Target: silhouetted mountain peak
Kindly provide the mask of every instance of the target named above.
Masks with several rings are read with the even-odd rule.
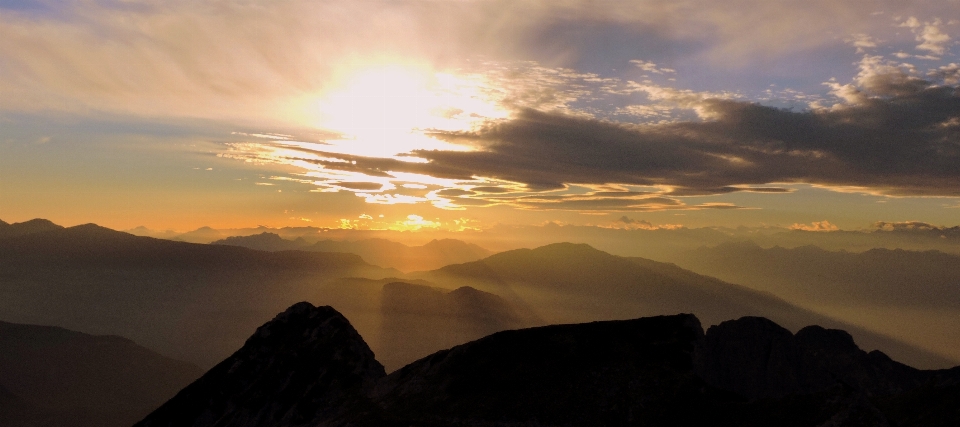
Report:
[[[485,254],[489,255],[491,252],[477,245],[456,239],[444,238],[446,239],[434,239],[423,245],[424,249],[439,251],[449,250],[464,251],[470,251],[479,254]]]
[[[350,324],[332,309],[299,302],[259,329],[244,347],[138,425],[211,427],[225,425],[295,427],[311,425],[338,426],[474,425],[479,426],[558,426],[562,425],[653,426],[701,425],[728,426],[788,425],[802,427],[828,425],[852,427],[894,425],[954,426],[956,383],[960,370],[932,372],[885,364],[885,358],[855,358],[810,354],[806,345],[787,330],[766,318],[748,317],[721,323],[704,333],[698,318],[690,314],[551,326],[505,331],[434,353],[385,376],[369,354],[358,356],[354,349],[360,339],[332,340]],[[806,332],[804,339],[822,347],[850,343],[836,331],[813,327]],[[327,356],[312,353],[321,342]],[[392,283],[397,290],[416,286]],[[332,371],[346,376],[346,381],[328,374]],[[478,292],[462,287],[460,293]],[[863,354],[854,347],[851,355]],[[324,328],[330,321],[338,326]]]
[[[917,387],[929,377],[924,372],[893,361],[881,353],[870,356],[857,346],[850,335],[845,331],[814,326],[805,327],[795,335],[769,320],[755,317],[746,317],[724,322],[709,329],[699,350],[697,360],[698,372],[708,383],[722,389],[733,391],[752,398],[781,396],[821,392],[835,386],[844,386],[867,394],[890,395]]]
[[[305,301],[293,305],[259,328],[247,341],[243,347],[140,422],[137,426],[163,426],[208,425],[197,420],[216,420],[216,425],[270,426],[283,425],[309,425],[314,418],[326,420],[359,410],[353,399],[385,374],[383,367],[357,332],[341,314],[329,306],[315,307]]]
[[[682,414],[676,410],[680,401],[696,406],[703,385],[690,373],[695,344],[702,333],[698,319],[691,315],[674,315],[632,320],[549,326],[502,332],[431,355],[394,372],[379,382],[373,397],[382,408],[415,425],[662,425],[655,421],[664,415],[682,417],[674,425],[685,425],[683,418],[694,414]]]
[[[621,258],[594,248],[587,244],[580,244],[564,242],[551,244],[531,249],[516,249],[495,254],[480,261],[493,265],[503,265],[533,262],[540,264],[544,262],[580,263],[585,262],[594,263],[598,261],[607,261]]]
[[[45,219],[38,218],[18,223],[9,224],[5,223],[0,228],[0,237],[11,237],[63,229],[63,227]]]
[[[803,345],[809,348],[817,348],[828,349],[832,352],[839,352],[846,353],[855,352],[860,350],[853,338],[848,332],[837,329],[827,329],[817,325],[812,325],[803,328],[795,334],[796,339]]]
[[[75,234],[98,235],[110,235],[117,236],[124,235],[128,236],[131,234],[118,231],[92,223],[88,223],[86,224],[78,225],[64,229],[65,232]]]

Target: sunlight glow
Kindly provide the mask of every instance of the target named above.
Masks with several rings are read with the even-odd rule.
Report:
[[[431,130],[460,131],[469,130],[488,119],[507,117],[507,112],[483,96],[482,82],[443,73],[434,73],[408,66],[391,65],[356,72],[342,84],[322,95],[315,101],[308,119],[311,126],[338,133],[343,137],[326,141],[329,150],[344,154],[396,159],[403,161],[418,161],[422,159],[396,155],[416,150],[470,150],[471,147],[453,144],[429,137],[424,133]]]

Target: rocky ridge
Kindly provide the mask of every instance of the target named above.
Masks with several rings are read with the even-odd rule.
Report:
[[[718,426],[948,426],[960,419],[960,410],[949,400],[960,395],[960,370],[921,371],[891,360],[880,352],[862,352],[845,332],[812,326],[793,334],[767,319],[750,317],[724,322],[704,332],[697,317],[687,314],[504,331],[430,355],[388,375],[347,320],[332,308],[299,303],[259,329],[243,348],[142,421],[138,426],[568,426],[572,425],[645,426],[713,425]]]

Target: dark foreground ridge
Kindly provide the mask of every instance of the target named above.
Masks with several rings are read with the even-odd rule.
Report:
[[[845,332],[812,326],[793,334],[765,318],[747,317],[722,323],[704,333],[697,317],[688,314],[505,331],[428,356],[387,376],[365,343],[345,318],[331,308],[298,303],[260,328],[241,349],[143,420],[138,426],[588,426],[872,426],[955,426],[960,417],[960,370],[922,371],[895,362],[879,352],[862,352]]]
[[[361,414],[364,410],[359,397],[385,374],[383,366],[375,360],[373,353],[346,319],[330,306],[316,307],[302,301],[292,306],[258,329],[242,348],[187,387],[137,425],[181,427],[196,426],[289,426],[309,425],[313,422],[334,420],[346,414]]]

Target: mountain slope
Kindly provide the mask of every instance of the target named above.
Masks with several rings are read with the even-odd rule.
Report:
[[[330,281],[318,286],[307,299],[312,303],[332,306],[351,319],[351,324],[359,331],[389,372],[436,351],[467,342],[501,330],[542,325],[543,321],[520,307],[496,295],[467,287],[452,290],[437,287],[428,281],[391,278],[377,280],[356,278],[345,278]]]
[[[417,276],[443,286],[469,286],[500,295],[518,305],[528,307],[548,323],[567,323],[632,318],[681,312],[692,312],[708,324],[745,316],[766,316],[794,331],[811,323],[850,330],[860,343],[869,348],[879,348],[914,366],[929,367],[953,366],[952,361],[878,334],[804,310],[772,295],[697,274],[672,265],[643,259],[614,256],[582,244],[559,243],[532,249],[524,249],[500,253],[476,262],[449,266]]]
[[[307,425],[313,420],[331,420],[352,412],[354,416],[365,409],[356,397],[385,375],[383,367],[376,361],[372,352],[346,319],[331,307],[314,307],[308,303],[297,303],[258,329],[242,348],[219,364],[136,425],[140,427],[166,426],[175,427],[214,425],[245,427],[288,425]]]
[[[25,222],[9,224],[2,221],[0,221],[0,238],[20,236],[35,233],[62,229],[63,227],[55,224],[48,220],[37,218]]]
[[[919,425],[930,427],[953,426],[960,415],[960,406],[945,403],[960,393],[960,368],[943,371],[921,371],[897,363],[878,352],[866,354],[844,332],[812,326],[795,335],[764,318],[745,318],[724,322],[704,333],[696,316],[686,314],[583,324],[559,325],[501,332],[425,357],[387,376],[350,324],[332,308],[299,303],[259,329],[243,348],[142,421],[138,426],[430,426],[684,426],[691,425],[812,427],[816,426],[859,427]]]
[[[406,364],[437,351],[480,338],[499,331],[522,328],[540,324],[539,319],[526,314],[499,296],[467,287],[462,287],[452,291],[431,287],[394,281],[383,286],[381,296],[381,323],[378,355],[390,372]]]
[[[873,249],[858,253],[841,251],[835,252],[811,246],[788,249],[779,247],[763,248],[748,241],[701,248],[687,253],[678,262],[690,269],[745,285],[755,289],[772,292],[794,303],[848,322],[865,326],[948,356],[960,362],[960,256],[936,251],[923,252],[885,249]]]
[[[8,412],[21,407],[19,418],[23,422],[33,420],[41,424],[43,419],[50,418],[60,419],[60,424],[71,418],[70,425],[107,426],[125,426],[141,418],[151,410],[171,397],[180,389],[204,373],[196,366],[164,357],[121,337],[89,335],[54,327],[17,324],[0,322],[0,393],[10,398],[0,397],[0,407],[7,407]]]
[[[293,250],[305,248],[308,244],[303,239],[291,240],[287,240],[274,233],[265,232],[248,236],[233,236],[212,242],[211,244],[218,245],[240,246],[252,249],[267,251]]]
[[[312,251],[353,253],[359,255],[366,261],[372,264],[385,267],[396,268],[402,271],[413,271],[434,269],[453,263],[460,263],[478,260],[490,255],[490,251],[476,245],[453,239],[434,240],[422,246],[409,246],[399,243],[383,239],[367,239],[355,241],[345,241],[323,240],[301,249]]]
[[[370,266],[355,255],[335,253],[264,252],[229,246],[195,244],[134,236],[89,224],[80,226],[0,239],[0,317],[21,323],[50,324],[90,333],[126,336],[163,353],[204,366],[210,366],[232,352],[245,339],[247,332],[294,302],[308,298],[319,284],[340,277],[380,277],[395,275],[396,271]]]
[[[438,268],[450,264],[467,262],[481,259],[492,254],[491,252],[479,246],[454,239],[433,240],[422,246],[410,246],[384,239],[368,239],[352,241],[324,240],[309,244],[302,237],[294,240],[288,240],[275,233],[265,232],[256,235],[230,237],[212,242],[211,244],[238,246],[267,251],[296,250],[319,252],[333,252],[350,253],[358,255],[371,264],[406,271],[426,270]]]

